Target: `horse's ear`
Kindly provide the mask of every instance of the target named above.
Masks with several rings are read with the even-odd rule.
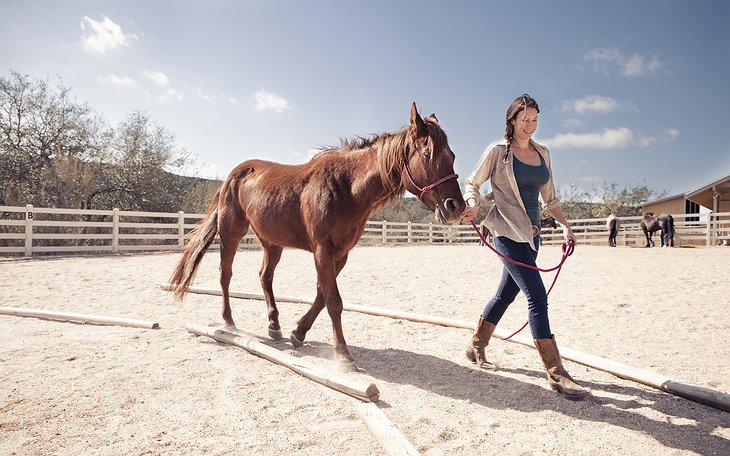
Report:
[[[436,116],[435,117],[435,113],[431,113],[427,118],[427,120],[431,121],[431,122],[436,124],[439,125],[439,122]]]
[[[412,129],[415,129],[416,136],[424,136],[426,133],[426,128],[425,124],[419,114],[418,114],[415,102],[412,103],[410,118],[410,125]]]

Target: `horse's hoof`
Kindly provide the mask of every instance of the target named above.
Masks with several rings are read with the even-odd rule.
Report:
[[[357,366],[354,361],[338,361],[337,364],[337,368],[340,372],[347,373],[356,372],[359,370]]]
[[[294,334],[294,332],[293,331],[290,335],[290,341],[295,349],[296,348],[303,346],[303,341],[300,341]]]
[[[269,337],[273,339],[274,340],[279,340],[283,338],[283,337],[282,333],[280,329],[270,329],[269,327],[268,332]]]

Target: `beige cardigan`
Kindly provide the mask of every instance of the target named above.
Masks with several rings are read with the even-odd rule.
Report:
[[[495,204],[490,210],[483,222],[494,236],[504,236],[517,242],[526,242],[535,250],[532,233],[532,224],[526,212],[514,174],[513,162],[514,154],[510,153],[508,158],[506,152],[506,139],[488,145],[473,172],[466,181],[465,186],[464,200],[474,198],[478,206],[480,199],[480,188],[487,180],[491,180],[492,192],[486,196],[487,200],[493,200]],[[545,147],[530,139],[531,143],[544,159],[549,171],[549,180],[540,189],[540,194],[545,207],[550,210],[561,205],[557,197],[553,181],[549,150]]]

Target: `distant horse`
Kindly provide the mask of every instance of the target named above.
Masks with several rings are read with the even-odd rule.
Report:
[[[549,227],[554,229],[557,228],[557,224],[555,218],[551,217],[544,217],[546,218],[541,218],[541,228],[547,228]]]
[[[650,247],[655,245],[652,239],[654,232],[661,231],[660,235],[661,239],[661,246],[674,247],[674,239],[675,229],[673,216],[669,214],[661,214],[657,217],[654,216],[653,212],[647,212],[644,216],[640,224],[641,228],[645,235],[647,240],[645,247]]]
[[[606,226],[609,232],[608,245],[611,247],[616,247],[616,237],[618,233],[620,226],[620,219],[616,215],[612,213],[607,219]]]
[[[354,361],[347,348],[341,322],[343,306],[336,279],[346,263],[349,252],[362,236],[369,215],[387,202],[402,196],[406,190],[418,196],[441,223],[458,222],[465,205],[453,168],[455,156],[435,115],[422,119],[413,103],[410,114],[410,125],[397,132],[343,142],[342,146],[323,150],[303,165],[284,165],[261,160],[245,161],[231,172],[211,201],[207,216],[193,232],[170,279],[174,295],[181,301],[189,287],[205,252],[216,236],[220,234],[220,281],[223,299],[222,316],[227,325],[235,326],[229,301],[229,286],[232,275],[232,265],[238,245],[250,227],[256,234],[263,248],[263,262],[259,273],[268,311],[268,333],[274,340],[282,337],[272,286],[274,271],[286,246],[313,252],[317,274],[317,293],[313,304],[298,322],[289,339],[295,347],[301,346],[319,313],[326,307],[332,323],[334,359],[352,370]]]
[[[674,247],[674,240],[675,228],[673,216],[670,214],[662,214],[657,217],[661,230],[661,238],[662,246]]]

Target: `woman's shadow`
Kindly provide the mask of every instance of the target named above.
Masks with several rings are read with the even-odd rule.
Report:
[[[430,355],[397,349],[372,349],[347,345],[364,374],[389,383],[409,385],[445,397],[472,402],[490,408],[528,412],[552,410],[583,420],[602,422],[651,435],[658,441],[668,447],[695,452],[699,454],[730,454],[730,441],[712,432],[717,428],[730,426],[730,413],[719,410],[665,393],[616,384],[589,382],[582,379],[580,383],[592,389],[628,397],[639,397],[643,399],[641,403],[635,400],[620,400],[603,396],[592,396],[583,400],[579,407],[549,389],[540,387],[529,381],[523,381],[511,377],[545,378],[544,371],[502,368],[495,371],[484,370],[462,364]],[[695,425],[679,425],[651,419],[629,410],[648,407],[669,416],[689,418]],[[332,347],[321,343],[308,341],[296,351],[297,356],[320,356]],[[709,417],[695,418],[700,407]],[[523,398],[540,395],[540,400],[527,401]],[[501,375],[500,371],[511,375]]]

